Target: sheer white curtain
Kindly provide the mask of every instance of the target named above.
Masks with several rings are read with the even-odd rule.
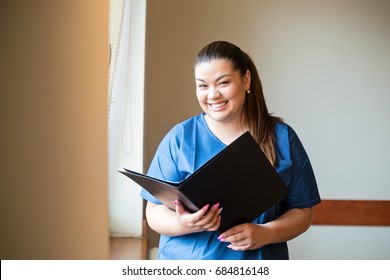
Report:
[[[110,38],[109,99],[108,121],[109,133],[109,198],[110,232],[111,236],[142,236],[142,200],[139,194],[140,188],[134,183],[117,171],[125,167],[142,172],[143,164],[143,118],[144,96],[144,64],[145,40],[146,0],[110,0]]]

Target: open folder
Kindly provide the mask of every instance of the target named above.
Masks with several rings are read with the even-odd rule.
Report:
[[[223,210],[221,214],[221,223],[218,231],[222,232],[238,224],[251,222],[265,211],[285,197],[288,191],[286,186],[279,176],[249,132],[246,132],[212,158],[182,182],[170,182],[161,180],[126,169],[119,171],[147,190],[166,206],[175,211],[173,201],[178,200],[182,202],[189,212],[196,212],[207,204],[213,205],[219,203]]]

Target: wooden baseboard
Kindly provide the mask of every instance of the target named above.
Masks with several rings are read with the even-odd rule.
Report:
[[[146,220],[143,220],[142,236],[138,238],[126,237],[110,237],[110,260],[148,260],[148,246],[147,229],[147,225]]]
[[[119,237],[110,237],[110,260],[144,260],[148,259],[148,243],[146,238],[141,238]]]
[[[322,202],[314,207],[314,212],[313,225],[337,225],[360,226],[390,226],[390,200],[323,200]]]

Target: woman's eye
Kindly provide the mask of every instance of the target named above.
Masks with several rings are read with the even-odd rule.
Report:
[[[229,81],[222,81],[218,84],[221,85],[225,85],[229,84]]]
[[[203,84],[198,84],[198,88],[207,88],[207,85]]]

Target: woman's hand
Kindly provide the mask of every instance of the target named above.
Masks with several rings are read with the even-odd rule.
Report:
[[[267,244],[268,240],[267,236],[268,232],[266,228],[262,225],[256,224],[246,223],[234,227],[228,230],[221,234],[218,238],[221,242],[226,242],[231,243],[227,247],[234,250],[240,251],[257,249]]]
[[[228,248],[235,250],[251,250],[260,248],[268,244],[283,242],[293,239],[308,229],[311,223],[313,215],[313,208],[293,208],[286,212],[277,219],[264,224],[253,224],[249,223],[238,225],[222,233],[218,238],[222,242],[229,242]]]
[[[176,207],[176,217],[178,224],[182,227],[185,232],[190,233],[205,231],[214,231],[218,229],[220,225],[220,214],[223,208],[219,208],[219,203],[215,204],[210,207],[209,204],[202,207],[199,211],[192,214],[185,210],[184,205],[179,201],[177,200],[173,202]]]

